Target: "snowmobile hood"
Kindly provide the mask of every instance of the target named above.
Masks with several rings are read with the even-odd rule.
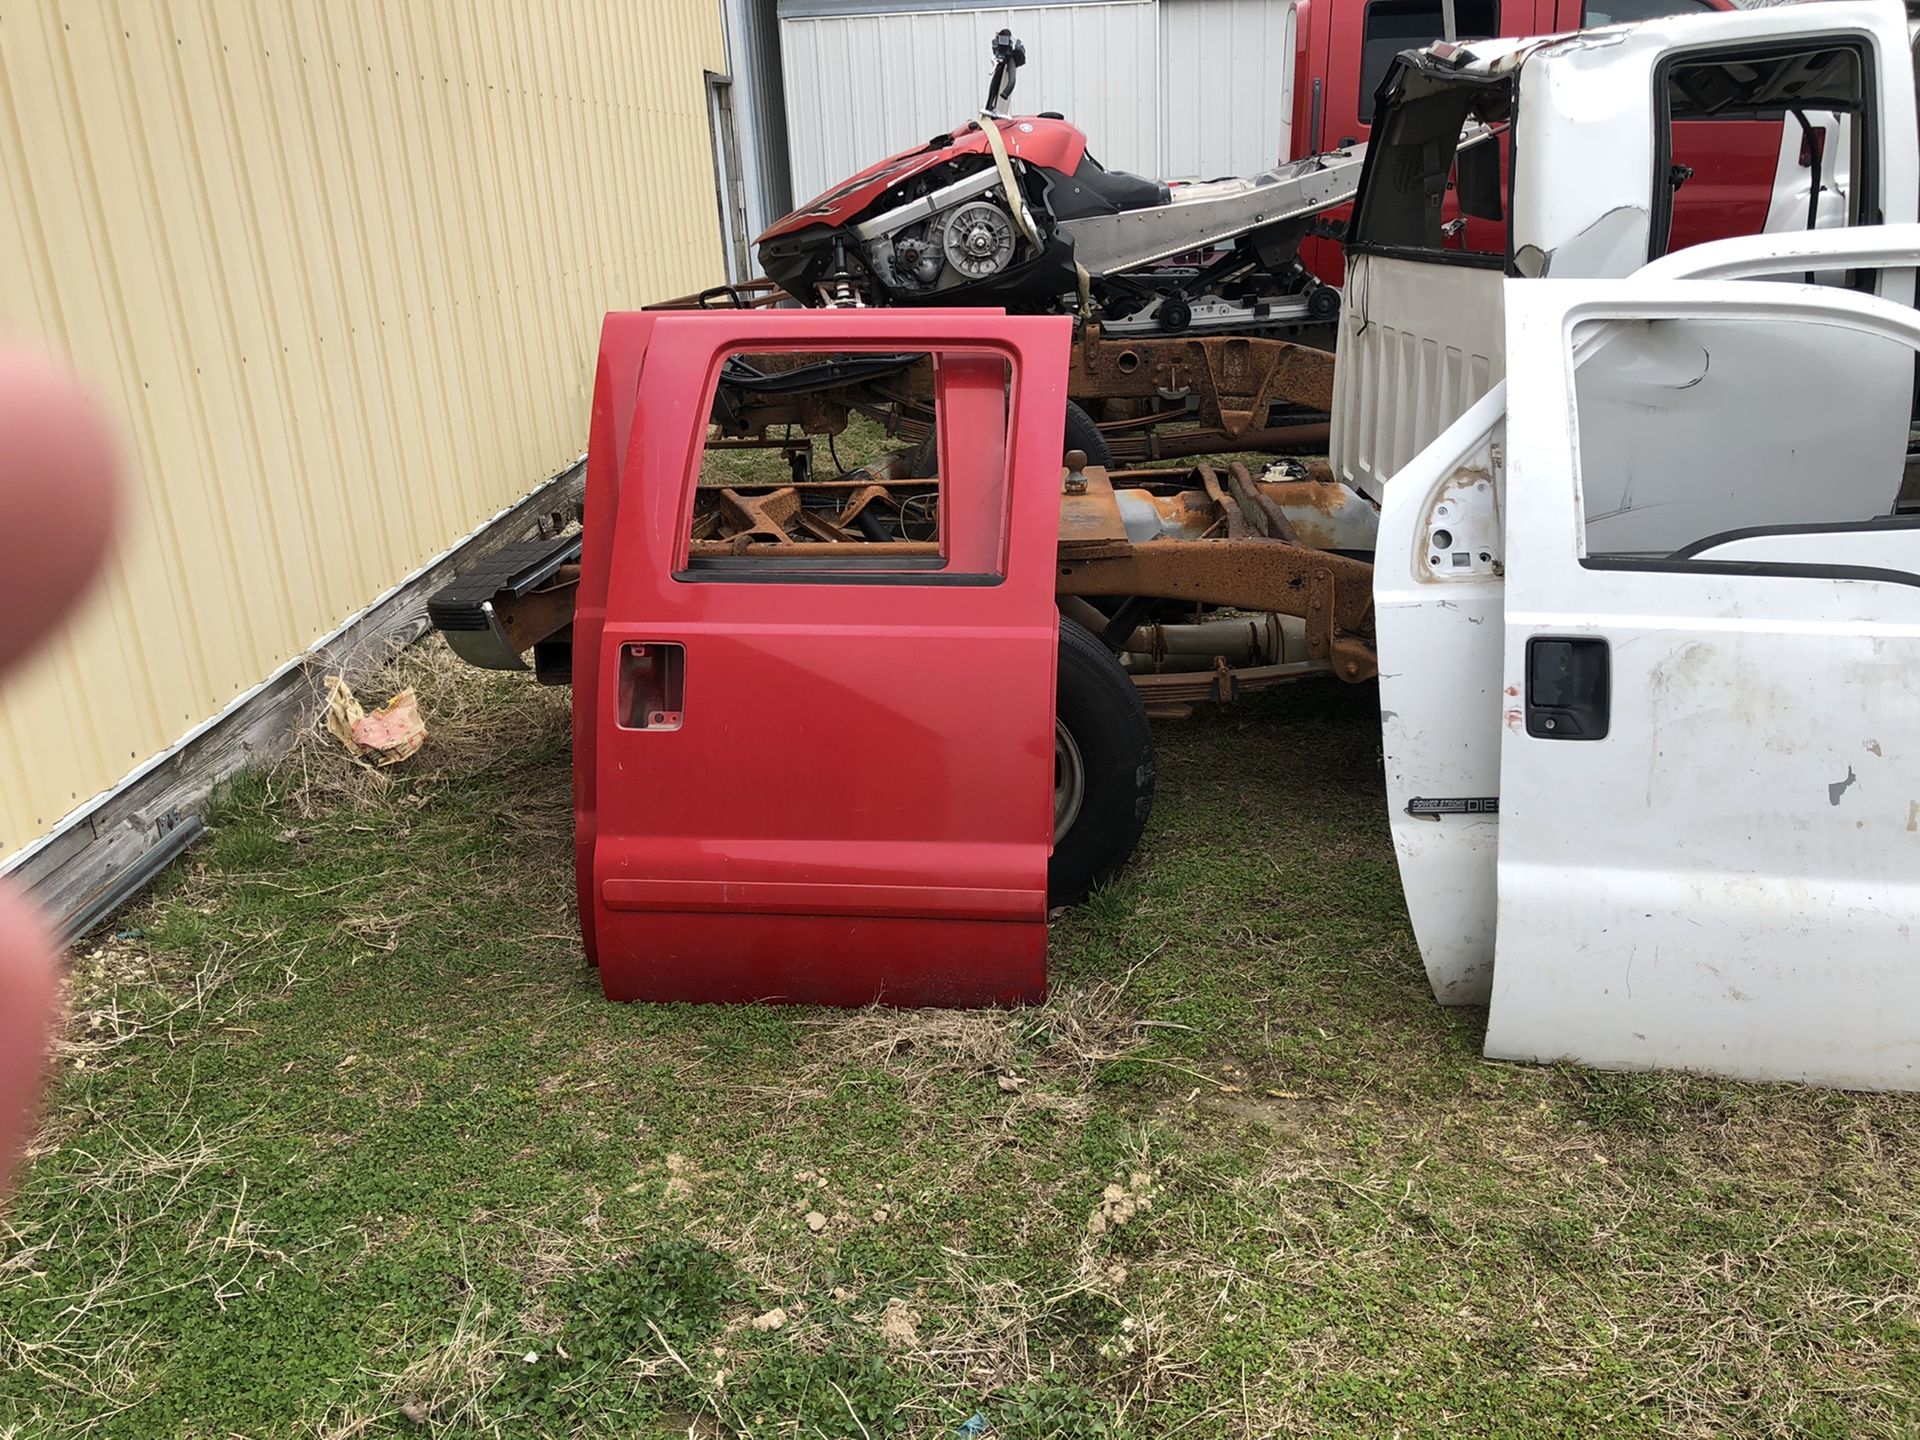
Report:
[[[952,134],[940,136],[924,146],[882,160],[778,220],[756,239],[756,244],[814,226],[838,227],[862,214],[887,191],[946,161],[971,155],[990,155],[990,146],[978,121],[972,121]],[[996,120],[1010,156],[1045,168],[1071,174],[1087,151],[1084,133],[1065,120],[1046,116],[1021,116]]]

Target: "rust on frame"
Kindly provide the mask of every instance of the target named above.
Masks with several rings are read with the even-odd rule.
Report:
[[[1281,402],[1311,411],[1331,411],[1334,364],[1332,353],[1276,338],[1251,336],[1144,337],[1110,341],[1096,325],[1087,325],[1073,348],[1068,388],[1074,398],[1160,400],[1191,395],[1198,403],[1196,420],[1236,441],[1266,429],[1267,411]]]
[[[1337,677],[1355,683],[1378,674],[1373,637],[1372,568],[1364,562],[1275,540],[1251,538],[1195,541],[1160,540],[1141,545],[1062,547],[1055,592],[1083,597],[1144,595],[1237,609],[1293,615],[1305,619],[1309,657],[1329,663]]]

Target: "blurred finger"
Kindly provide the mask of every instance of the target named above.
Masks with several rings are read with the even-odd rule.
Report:
[[[57,953],[48,930],[33,909],[11,893],[0,893],[0,1196],[7,1191],[18,1155],[32,1126],[39,1077],[57,1012]]]
[[[9,598],[0,615],[0,671],[9,668],[57,625],[87,588],[108,553],[118,506],[114,446],[105,424],[84,398],[75,380],[42,357],[0,346],[0,537],[4,537]]]

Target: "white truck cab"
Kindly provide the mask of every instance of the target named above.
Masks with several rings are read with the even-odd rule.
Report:
[[[1437,999],[1489,1005],[1488,1055],[1625,1068],[1659,1067],[1870,1088],[1920,1088],[1920,648],[1920,514],[1907,479],[1907,426],[1920,314],[1871,292],[1869,277],[1910,296],[1920,224],[1732,239],[1672,255],[1623,280],[1505,280],[1500,334],[1508,375],[1393,478],[1382,507],[1375,590],[1385,757],[1395,845],[1413,928]],[[1805,284],[1807,273],[1856,275],[1860,288]]]
[[[1749,11],[1684,15],[1554,37],[1434,46],[1398,61],[1385,83],[1348,239],[1348,276],[1338,341],[1330,460],[1337,477],[1378,500],[1399,470],[1509,372],[1505,316],[1508,279],[1617,278],[1703,241],[1741,234],[1787,234],[1920,219],[1914,76],[1906,12],[1895,0],[1838,0]],[[1912,303],[1912,273],[1880,270],[1862,283],[1886,299]],[[1825,272],[1816,278],[1846,285],[1859,277]],[[1450,195],[1461,214],[1442,222]]]

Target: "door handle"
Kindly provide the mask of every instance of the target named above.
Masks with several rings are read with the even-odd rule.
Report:
[[[1610,646],[1603,637],[1529,637],[1526,652],[1526,732],[1532,737],[1559,740],[1598,740],[1608,735],[1610,712]]]

